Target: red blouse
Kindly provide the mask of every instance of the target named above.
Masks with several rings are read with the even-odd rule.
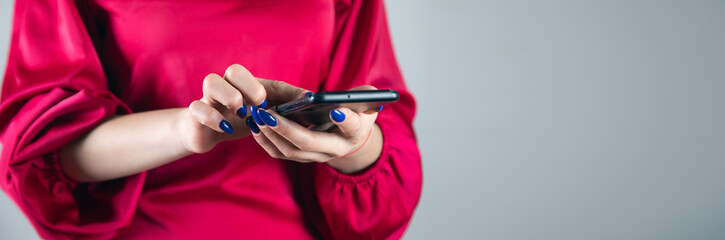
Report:
[[[281,0],[201,1],[129,1],[107,0],[85,1],[18,0],[16,4],[9,58],[0,101],[0,135],[2,143],[0,186],[26,214],[42,238],[174,238],[215,239],[241,235],[245,238],[284,239],[332,238],[339,239],[377,239],[401,237],[419,200],[422,180],[420,157],[412,125],[416,103],[404,84],[394,56],[382,1],[336,0],[285,1]],[[242,64],[258,77],[280,80],[311,90],[344,90],[363,84],[399,90],[402,100],[385,107],[376,120],[384,135],[383,153],[373,166],[356,175],[344,175],[324,164],[305,164],[272,158],[250,137],[222,143],[208,153],[193,155],[132,177],[97,183],[77,183],[67,178],[57,163],[57,150],[113,115],[185,106],[202,96],[203,77],[212,72],[221,73],[232,63]]]

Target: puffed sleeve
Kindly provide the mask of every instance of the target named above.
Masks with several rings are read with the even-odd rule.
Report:
[[[73,1],[20,0],[16,2],[8,61],[0,102],[0,138],[2,145],[0,160],[0,185],[30,220],[41,237],[55,239],[87,237],[96,238],[111,238],[129,224],[143,185],[144,174],[116,180],[91,184],[75,182],[65,176],[58,164],[58,149],[90,130],[117,112],[131,112],[128,108],[110,92],[89,31],[92,22],[85,14],[91,10],[86,6],[76,6]]]
[[[381,0],[367,1],[354,0],[350,2],[338,1],[336,25],[336,38],[329,75],[320,91],[346,90],[359,85],[371,85],[381,89],[394,89],[400,92],[401,97],[399,101],[385,106],[378,116],[376,121],[383,133],[384,142],[381,156],[371,167],[353,175],[342,174],[325,163],[303,165],[301,173],[305,203],[316,226],[325,239],[396,239],[402,236],[419,201],[422,183],[421,161],[412,124],[416,106],[414,99],[406,87],[394,56],[383,4]]]

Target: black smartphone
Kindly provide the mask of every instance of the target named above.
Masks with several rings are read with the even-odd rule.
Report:
[[[277,113],[306,127],[313,126],[314,130],[325,131],[335,125],[330,121],[329,113],[333,108],[342,107],[346,107],[359,112],[370,110],[374,110],[385,104],[397,101],[399,98],[399,94],[396,90],[366,90],[344,91],[335,91],[314,93],[310,92],[306,94],[301,98],[271,108]]]

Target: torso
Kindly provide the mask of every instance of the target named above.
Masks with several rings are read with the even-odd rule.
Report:
[[[334,37],[335,9],[333,1],[129,1],[99,0],[94,3],[94,17],[101,31],[95,40],[111,90],[135,112],[187,106],[192,101],[202,97],[202,80],[209,73],[223,74],[226,67],[234,63],[242,64],[258,77],[285,81],[291,84],[314,91],[325,79]],[[300,240],[304,236],[314,237],[316,233],[305,215],[299,192],[298,165],[292,162],[270,158],[250,137],[220,144],[210,152],[185,158],[148,172],[144,189],[131,225],[125,236],[151,238],[155,236],[193,238],[212,238],[238,232],[252,238],[259,237],[270,238],[290,236]]]

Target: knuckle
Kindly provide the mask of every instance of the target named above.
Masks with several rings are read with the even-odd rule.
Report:
[[[191,116],[197,121],[202,124],[208,126],[213,126],[213,119],[212,112],[207,110],[204,106],[205,105],[202,101],[196,100],[191,103],[189,107],[189,111]]]
[[[279,150],[282,154],[283,155],[288,158],[294,158],[297,156],[297,152],[296,150],[289,147],[280,147]]]
[[[204,104],[199,100],[195,100],[191,102],[189,106],[190,111],[197,111],[199,108],[200,107],[199,104]]]
[[[205,87],[206,88],[212,86],[210,85],[214,83],[214,81],[221,77],[214,73],[209,73],[211,74],[206,75],[203,80],[203,87]]]
[[[225,76],[229,77],[234,76],[239,76],[244,74],[248,74],[249,72],[245,67],[239,64],[231,64],[225,71]]]
[[[243,98],[241,94],[237,92],[233,92],[223,91],[225,92],[221,92],[217,93],[217,96],[213,96],[214,100],[215,100],[221,103],[228,108],[234,110],[242,105],[243,101]]]
[[[272,81],[270,85],[270,88],[272,88],[272,90],[277,91],[284,89],[286,86],[288,84],[282,81]]]
[[[329,155],[333,158],[339,158],[343,156],[344,156],[345,153],[341,152],[343,151],[339,149],[337,149],[327,154]]]
[[[270,156],[274,158],[281,159],[285,158],[284,157],[284,156],[277,152],[273,152],[269,154],[271,155]]]
[[[234,95],[230,101],[228,106],[227,107],[231,109],[236,110],[236,108],[241,107],[243,104],[243,99],[242,95],[237,93],[238,94],[234,94]]]
[[[266,90],[267,92],[276,93],[282,93],[286,92],[284,91],[288,84],[287,83],[282,81],[271,80],[270,79],[269,84],[263,85],[260,82],[260,90]],[[257,94],[261,95],[264,91],[261,91]]]
[[[216,74],[213,73],[208,75],[204,78],[202,85],[202,90],[206,96],[209,92],[209,90],[210,90],[214,88],[219,84],[219,80],[222,78]]]
[[[258,104],[263,102],[265,98],[265,89],[259,83],[259,87],[256,87],[252,89],[245,89],[245,94],[247,95],[246,97],[250,99],[254,104]]]

